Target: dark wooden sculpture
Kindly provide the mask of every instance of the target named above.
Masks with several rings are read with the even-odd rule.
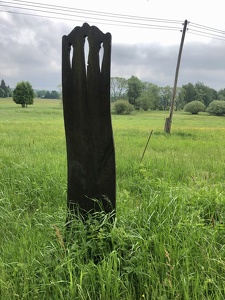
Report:
[[[82,27],[75,27],[69,35],[63,36],[62,43],[62,81],[63,99],[64,119],[67,149],[68,185],[67,197],[69,210],[75,213],[78,206],[84,213],[102,210],[109,212],[115,209],[116,204],[115,187],[115,155],[111,121],[110,106],[110,76],[111,54],[111,33],[104,34],[96,27],[84,23]]]

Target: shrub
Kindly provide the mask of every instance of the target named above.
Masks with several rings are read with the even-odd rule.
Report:
[[[189,112],[192,114],[199,114],[197,113],[201,112],[205,110],[205,105],[200,101],[192,101],[188,103],[184,106],[184,111]]]
[[[134,106],[132,105],[128,102],[124,100],[117,100],[114,105],[115,113],[118,114],[129,114],[134,110]]]
[[[209,114],[219,116],[225,115],[225,101],[223,100],[215,100],[211,102],[206,110]]]

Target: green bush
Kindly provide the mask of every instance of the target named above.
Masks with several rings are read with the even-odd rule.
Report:
[[[215,100],[211,102],[206,110],[209,114],[219,116],[225,115],[225,101],[223,100]]]
[[[201,112],[205,110],[205,105],[200,101],[192,101],[188,103],[184,106],[184,111],[188,112],[192,114],[199,114],[197,113]]]
[[[128,102],[124,100],[117,100],[114,105],[114,109],[116,114],[130,114],[134,109],[133,105],[132,105]]]

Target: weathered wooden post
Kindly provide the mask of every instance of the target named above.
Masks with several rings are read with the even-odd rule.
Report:
[[[67,150],[67,163],[68,175],[67,200],[69,211],[75,214],[78,207],[84,215],[90,212],[102,210],[106,212],[110,212],[116,208],[115,175],[115,155],[111,121],[110,106],[110,77],[111,55],[111,33],[104,34],[96,27],[84,23],[82,27],[75,27],[70,34],[62,37],[62,84],[63,100],[64,120]]]

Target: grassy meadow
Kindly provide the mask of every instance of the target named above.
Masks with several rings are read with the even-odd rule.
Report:
[[[136,112],[128,116],[112,115],[116,155],[117,183],[117,209],[115,221],[109,222],[111,216],[100,213],[90,217],[85,225],[80,219],[74,220],[68,243],[64,242],[66,213],[66,147],[65,143],[62,104],[56,100],[35,100],[34,105],[22,108],[10,99],[0,99],[0,275],[0,300],[28,300],[32,299],[45,300],[71,299],[84,300],[166,300],[225,299],[225,122],[225,118],[210,116],[204,113],[192,115],[182,112],[174,112],[171,135],[163,134],[164,124],[169,112]],[[151,130],[153,132],[142,162],[140,161]]]

